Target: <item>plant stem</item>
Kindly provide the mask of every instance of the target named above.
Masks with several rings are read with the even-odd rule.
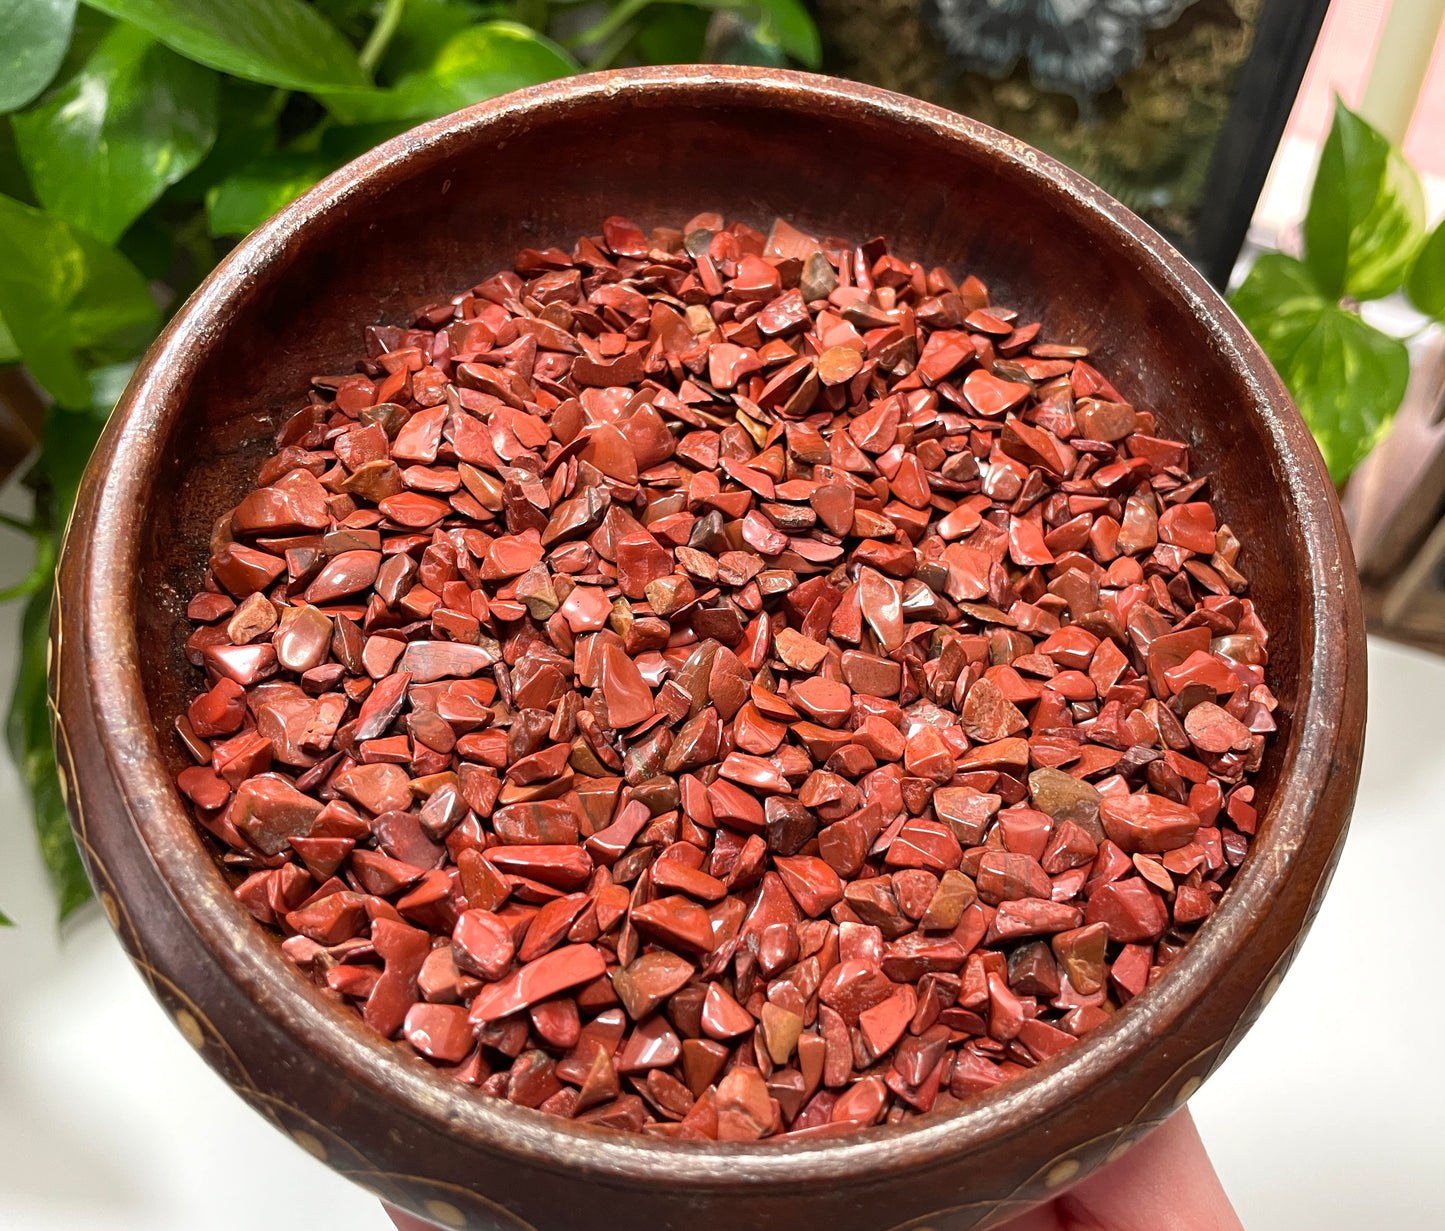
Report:
[[[407,0],[385,0],[385,6],[359,55],[359,63],[369,74],[374,72],[398,26]]]
[[[624,0],[618,6],[610,11],[608,15],[592,26],[567,41],[566,45],[574,50],[602,43],[611,37],[650,4],[652,0]],[[598,67],[594,63],[588,67]]]
[[[43,527],[33,522],[26,522],[6,514],[0,514],[0,526],[4,526],[31,536],[39,536],[47,532]]]
[[[607,68],[622,54],[636,33],[635,28],[629,25],[613,31],[610,38],[600,43],[593,44],[594,53],[586,64],[587,71],[596,71]]]

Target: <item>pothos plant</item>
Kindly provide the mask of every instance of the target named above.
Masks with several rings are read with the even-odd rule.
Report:
[[[1332,478],[1340,486],[1385,434],[1404,397],[1410,366],[1406,343],[1362,319],[1360,304],[1403,292],[1425,316],[1445,323],[1445,220],[1428,234],[1423,186],[1413,168],[1382,134],[1337,99],[1332,125],[1318,165],[1303,226],[1303,255],[1269,252],[1258,259],[1230,301],[1284,380],[1319,446]]]
[[[46,648],[52,580],[60,538],[84,465],[139,356],[170,314],[236,240],[328,173],[379,142],[425,120],[511,90],[584,70],[638,63],[718,62],[819,66],[819,35],[799,0],[219,0],[0,0],[0,365],[22,365],[47,401],[41,446],[25,478],[35,497],[31,520],[3,522],[34,537],[36,558],[32,573],[0,597],[26,599],[17,682],[8,718],[7,739],[33,800],[36,829],[64,919],[90,892],[70,832],[56,773],[46,706]]]

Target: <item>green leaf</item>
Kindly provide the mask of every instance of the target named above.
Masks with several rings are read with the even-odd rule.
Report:
[[[818,31],[813,19],[800,0],[753,0],[762,15],[761,34],[775,42],[784,52],[810,69],[817,69],[821,63],[821,47]]]
[[[63,59],[70,40],[77,0],[0,0],[0,30],[5,34],[0,46],[0,112],[9,111],[24,105],[40,93],[53,78]]]
[[[1293,258],[1276,253],[1261,257],[1230,301],[1284,380],[1318,444],[1334,481],[1339,485],[1382,438],[1403,398],[1409,375],[1409,355],[1403,343],[1380,332],[1320,293],[1306,268]]]
[[[265,155],[247,164],[210,189],[206,195],[206,212],[209,231],[212,236],[245,235],[315,184],[338,164],[323,153],[311,151],[281,151]]]
[[[408,0],[399,22],[380,65],[380,72],[389,81],[395,81],[408,73],[424,71],[432,65],[443,46],[454,36],[486,16],[486,7],[471,0]]]
[[[457,34],[444,46],[430,72],[452,110],[494,96],[577,72],[578,66],[571,56],[553,41],[524,26],[506,21],[494,21],[473,26]]]
[[[194,168],[210,149],[217,132],[217,74],[178,55],[135,26],[120,22],[110,31],[81,69],[37,106],[13,118],[20,153],[38,197],[51,213],[104,241],[113,243],[167,188]]]
[[[444,115],[478,101],[576,72],[579,66],[560,46],[525,26],[506,21],[492,21],[468,27],[447,41],[429,70],[404,75],[394,87],[366,95],[322,96],[327,107],[343,124],[360,124],[394,120],[418,121]]]
[[[765,20],[755,11],[748,18],[742,10],[726,12],[710,22],[705,56],[709,61],[730,64],[769,67],[782,67],[788,63],[787,54],[769,29]],[[723,6],[731,10],[734,6]]]
[[[699,62],[705,58],[703,52],[710,18],[706,11],[691,5],[666,3],[654,5],[641,19],[634,44],[644,60],[650,64],[678,64]]]
[[[69,818],[61,791],[51,738],[46,687],[46,669],[51,589],[48,580],[27,602],[22,627],[19,670],[7,720],[7,744],[30,794],[40,848],[58,898],[59,916],[62,921],[90,898],[91,890],[71,833]],[[53,568],[53,552],[45,570]]]
[[[0,116],[0,194],[6,195],[30,205],[38,205],[16,148],[11,115]]]
[[[83,474],[123,380],[127,378],[134,365],[91,372],[93,405],[75,411],[52,407],[47,413],[40,452],[27,480],[36,488],[35,521],[42,531],[37,540],[37,560],[22,588],[30,594],[22,624],[19,668],[7,720],[6,737],[13,758],[30,793],[39,844],[57,894],[61,920],[86,901],[91,892],[72,837],[52,744],[47,696],[49,618],[54,570],[61,538]]]
[[[1411,301],[1422,311],[1445,324],[1445,221],[1442,221],[1421,248],[1409,273],[1406,289]]]
[[[82,370],[89,360],[88,352],[111,344],[137,348],[154,329],[160,316],[141,274],[121,254],[48,214],[0,195],[0,310],[31,373],[64,406],[86,406],[91,398]]]
[[[1417,174],[1388,140],[1337,98],[1333,122],[1320,159],[1304,224],[1306,261],[1321,290],[1332,300],[1346,294],[1357,299],[1375,299],[1399,289],[1424,237],[1426,220],[1423,193]]]
[[[0,317],[0,364],[11,364],[19,362],[21,357],[18,347],[12,334],[2,317]]]
[[[54,506],[52,515],[57,550],[60,535],[70,514],[86,466],[104,428],[113,404],[97,406],[92,399],[82,409],[70,410],[53,408],[47,413],[37,465]],[[113,389],[113,377],[103,376],[97,380],[97,388],[87,390],[93,400],[97,394],[105,397],[108,383]]]
[[[1,911],[0,912],[0,927],[13,927],[14,925],[12,920]]]
[[[367,89],[366,75],[357,61],[355,49],[317,9],[299,0],[87,0],[97,8],[141,27],[177,52],[211,68],[250,80],[302,91]]]
[[[1306,334],[1283,374],[1323,454],[1333,479],[1340,485],[1384,436],[1404,397],[1409,377],[1409,354],[1404,344],[1365,323],[1359,316],[1331,304],[1321,314],[1314,328]]]
[[[1322,306],[1328,306],[1329,301],[1316,284],[1308,268],[1300,261],[1283,253],[1273,252],[1260,255],[1241,285],[1230,298],[1230,304],[1272,360],[1277,351],[1282,352],[1297,346],[1304,331],[1308,331]]]
[[[108,418],[137,368],[139,358],[95,368],[86,374],[91,391],[91,410],[104,421]]]
[[[148,281],[164,280],[175,264],[177,250],[174,235],[175,228],[168,219],[162,218],[159,210],[151,210],[139,218],[117,242],[116,247],[127,259],[131,261]]]
[[[290,95],[287,91],[227,76],[219,80],[217,136],[210,150],[200,164],[167,191],[164,199],[169,202],[203,203],[208,190],[251,161],[274,151],[277,145],[277,122]]]

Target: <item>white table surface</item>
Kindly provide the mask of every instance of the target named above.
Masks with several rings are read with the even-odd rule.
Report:
[[[1259,1231],[1408,1231],[1445,1224],[1445,966],[1439,945],[1440,887],[1433,868],[1445,835],[1445,760],[1440,747],[1445,661],[1376,641],[1370,648],[1370,721],[1359,804],[1333,887],[1290,974],[1249,1035],[1190,1104],[1244,1225]],[[93,905],[58,934],[21,784],[7,756],[0,755],[0,905],[20,926],[0,932],[0,1224],[9,1231],[227,1231],[391,1228],[376,1202],[278,1133],[224,1086],[162,1014]],[[10,696],[18,607],[0,606],[0,699]],[[5,576],[18,571],[19,554],[8,532],[0,531]],[[1366,991],[1375,997],[1373,1012],[1363,1012]]]

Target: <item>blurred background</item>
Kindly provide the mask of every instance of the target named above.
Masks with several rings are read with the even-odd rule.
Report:
[[[1291,973],[1252,1031],[1190,1105],[1245,1225],[1287,1231],[1439,1226],[1445,1205],[1445,1074],[1429,1059],[1445,1006],[1432,891],[1394,870],[1434,848],[1445,785],[1436,732],[1445,683],[1445,81],[1445,0],[520,0],[0,0],[0,696],[12,696],[0,774],[0,1060],[0,1225],[28,1230],[390,1226],[377,1204],[261,1121],[214,1076],[148,997],[93,902],[73,851],[49,748],[44,652],[52,569],[76,482],[114,400],[158,327],[240,237],[349,158],[423,120],[518,87],[589,69],[646,63],[723,62],[787,65],[854,78],[935,102],[1011,132],[1085,173],[1168,236],[1231,300],[1293,392],[1343,495],[1365,591],[1370,627],[1370,717],[1358,808],[1335,882]]]

